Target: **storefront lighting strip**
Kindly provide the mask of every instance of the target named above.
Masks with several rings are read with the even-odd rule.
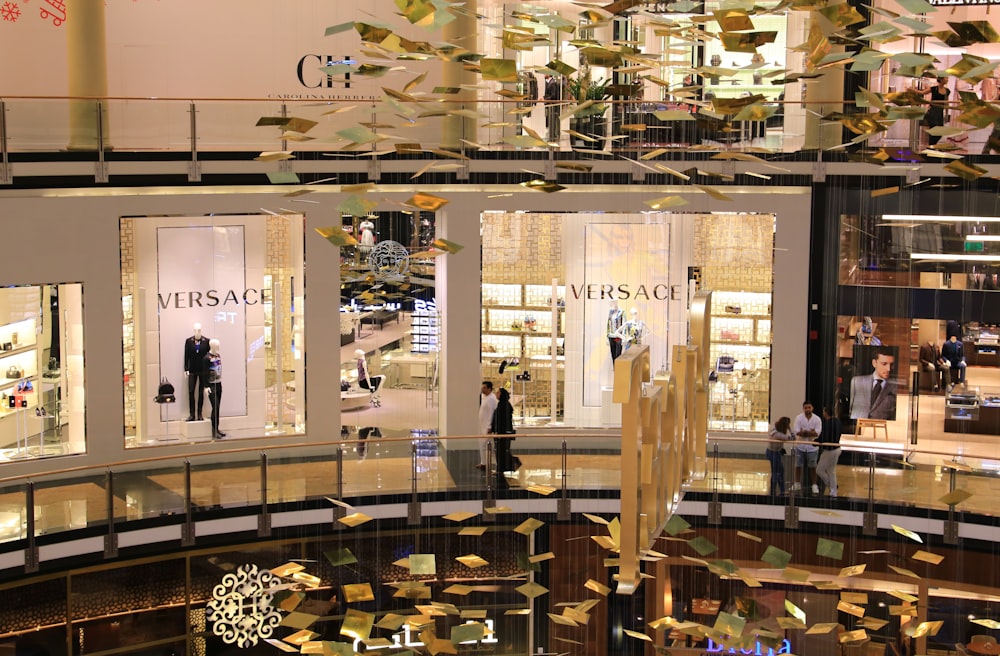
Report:
[[[990,222],[1000,222],[1000,217],[952,216],[922,215],[901,215],[887,214],[882,216],[882,220],[889,221],[914,222],[969,222],[973,223]]]
[[[911,253],[909,257],[913,260],[940,261],[947,262],[963,261],[978,262],[1000,262],[1000,255],[974,255],[952,254]]]
[[[995,242],[1000,241],[1000,235],[977,235],[969,235],[966,237],[966,241],[975,242]]]

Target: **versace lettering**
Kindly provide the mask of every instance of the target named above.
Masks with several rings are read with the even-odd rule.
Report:
[[[172,309],[185,309],[206,307],[210,308],[237,305],[255,305],[269,300],[267,290],[260,290],[248,287],[241,292],[234,290],[219,290],[211,289],[203,291],[193,291],[158,293],[158,302],[161,310]]]
[[[644,284],[635,285],[623,284],[593,284],[582,285],[570,284],[571,291],[575,299],[597,300],[669,300],[669,287],[665,284],[657,284],[650,287]]]

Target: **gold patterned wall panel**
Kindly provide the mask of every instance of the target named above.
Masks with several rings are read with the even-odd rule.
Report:
[[[558,213],[485,212],[482,216],[482,278],[484,282],[497,283],[549,285],[553,278],[565,280],[562,249],[562,224],[566,216]]]

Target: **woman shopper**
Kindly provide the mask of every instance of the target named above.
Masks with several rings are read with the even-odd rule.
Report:
[[[785,495],[784,442],[795,440],[790,430],[791,419],[786,416],[777,420],[770,431],[766,454],[771,465],[771,474],[769,491],[770,495]]]
[[[513,426],[513,408],[510,402],[510,395],[507,389],[501,387],[496,391],[497,405],[494,411],[491,426],[491,432],[494,436],[494,451],[497,476],[496,483],[497,489],[505,489],[509,487],[503,472],[516,470],[510,450],[510,443],[514,438],[508,437],[516,432]]]

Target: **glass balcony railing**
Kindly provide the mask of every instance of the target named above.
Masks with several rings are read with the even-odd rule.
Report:
[[[0,98],[0,140],[5,154],[95,150],[97,141],[115,152],[237,152],[256,153],[285,151],[337,158],[429,153],[439,149],[462,153],[576,151],[591,155],[625,150],[643,156],[656,151],[691,151],[752,150],[758,154],[829,150],[832,156],[854,137],[835,122],[822,121],[821,115],[851,110],[848,104],[766,101],[766,120],[736,120],[737,113],[714,113],[707,107],[666,100],[660,102],[609,100],[584,108],[571,102],[558,102],[558,127],[546,121],[546,101],[483,101],[464,103],[434,99],[409,103],[388,98],[377,100],[300,101],[268,99],[201,99],[133,98],[73,99],[62,97],[9,97]],[[913,121],[899,120],[900,129],[871,137],[865,144],[919,150],[919,129],[904,129]],[[91,103],[94,121],[85,135],[70,133],[71,104]],[[988,136],[989,128],[971,132],[965,150],[977,154]],[[898,135],[909,135],[909,143],[901,142]]]
[[[48,472],[43,483],[24,478],[0,479],[0,551],[21,548],[17,541],[80,529],[120,530],[129,522],[176,516],[197,521],[219,511],[229,515],[257,513],[264,502],[270,508],[377,497],[408,501],[436,499],[474,500],[545,496],[564,498],[574,496],[619,497],[622,484],[617,436],[597,435],[518,434],[513,451],[521,460],[520,468],[501,479],[478,470],[478,438],[390,437],[266,449],[237,449],[216,454],[115,463],[88,471]],[[923,510],[993,515],[1000,506],[1000,466],[989,449],[951,453],[901,447],[898,442],[844,447],[836,469],[837,495],[813,494],[808,479],[800,491],[792,491],[796,474],[791,454],[784,457],[786,493],[771,493],[771,464],[765,456],[765,439],[746,437],[710,437],[707,465],[685,484],[685,492],[698,495],[744,495],[766,504],[819,507],[861,503]]]

